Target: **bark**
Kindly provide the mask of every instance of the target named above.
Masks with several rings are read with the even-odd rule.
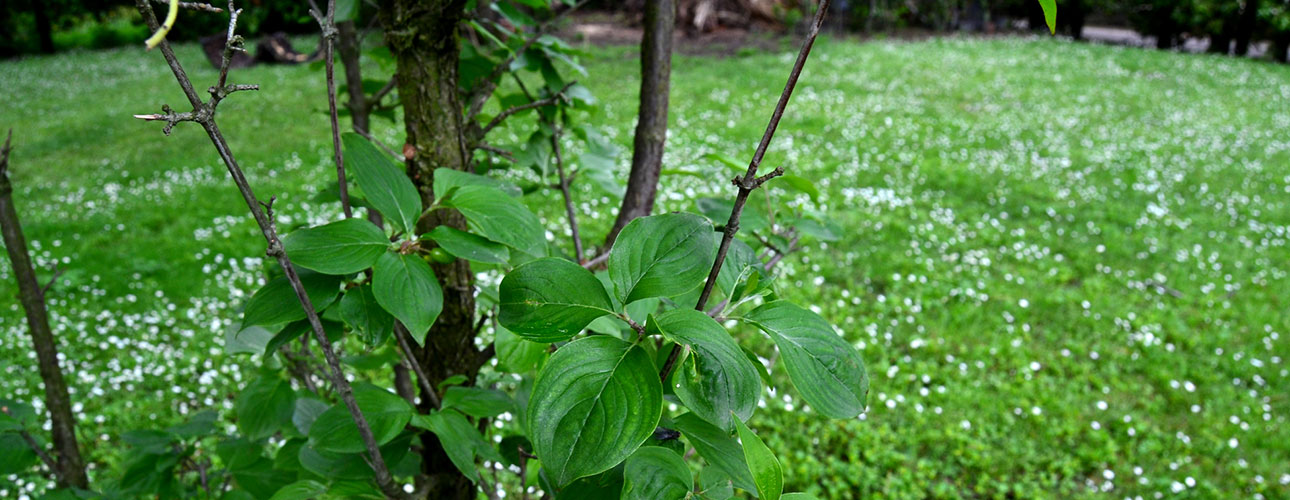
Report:
[[[672,42],[675,20],[675,8],[672,0],[647,1],[644,16],[645,30],[641,47],[641,59],[642,73],[638,121],[635,133],[632,165],[622,205],[612,229],[607,235],[605,245],[607,252],[624,226],[635,218],[649,215],[652,211],[656,195],[667,131]]]
[[[49,14],[46,10],[52,8],[51,3],[35,0],[31,0],[31,4],[38,38],[40,52],[48,54],[53,53],[55,49],[52,38],[52,27]]]
[[[1248,54],[1253,33],[1257,26],[1258,18],[1259,0],[1247,0],[1240,14],[1240,17],[1236,27],[1234,53],[1238,56],[1244,56]]]
[[[57,470],[53,471],[60,486],[88,487],[85,465],[79,449],[75,433],[75,423],[67,387],[58,361],[57,346],[49,323],[42,285],[37,280],[12,198],[12,186],[7,174],[8,160],[8,140],[0,154],[0,229],[19,289],[19,299],[23,307],[37,357],[39,370],[45,390],[45,401],[51,421],[51,438],[57,457]]]
[[[433,178],[436,168],[468,171],[463,110],[458,91],[458,55],[457,27],[463,11],[465,0],[382,0],[380,15],[387,43],[397,62],[398,88],[403,107],[407,142],[404,146],[407,173],[419,190],[424,208],[434,203]],[[426,338],[425,346],[413,346],[414,356],[426,375],[431,389],[453,374],[462,374],[473,380],[478,370],[478,352],[474,345],[475,332],[473,323],[475,308],[473,277],[468,262],[457,260],[448,264],[434,264],[433,269],[443,289],[443,309]],[[437,438],[431,432],[422,433],[422,468],[426,483],[417,486],[426,490],[428,499],[474,499],[474,488],[449,460]],[[465,218],[454,210],[436,210],[418,222],[418,230],[423,233],[440,225],[466,230]],[[432,398],[422,397],[422,410],[428,410]]]
[[[348,101],[346,105],[351,114],[352,126],[355,130],[364,133],[370,132],[370,121],[371,107],[363,89],[362,75],[360,63],[361,51],[359,36],[353,21],[347,21],[336,24],[338,32],[336,43],[344,71],[348,95]]]

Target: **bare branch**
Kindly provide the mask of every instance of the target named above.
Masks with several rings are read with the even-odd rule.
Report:
[[[296,271],[285,251],[272,219],[271,204],[265,206],[270,210],[262,210],[259,202],[231,151],[214,118],[214,108],[220,97],[213,94],[210,103],[202,103],[168,43],[163,40],[159,43],[163,55],[196,112],[195,121],[202,125],[242,195],[249,210],[256,221],[267,244],[267,254],[277,260],[300,303],[327,362],[331,381],[351,415],[367,451],[367,459],[375,473],[375,481],[386,496],[394,498],[407,498],[402,488],[396,483],[385,462],[369,425],[354,397],[352,388],[345,376],[339,359],[326,336],[317,312],[310,300]],[[136,6],[147,24],[154,30],[159,26],[148,0],[136,0]],[[235,14],[231,16],[225,54],[231,53],[228,47],[236,42],[234,33]],[[230,0],[230,13],[237,13]],[[221,81],[218,89],[225,89]],[[227,75],[223,68],[220,76]]]
[[[380,89],[369,98],[369,103],[374,106],[378,106],[383,98],[396,88],[397,84],[397,74],[390,77],[390,80]]]
[[[561,130],[558,126],[554,126],[554,132],[551,137],[551,141],[559,180],[559,186],[563,196],[567,216],[570,226],[572,240],[574,245],[576,261],[581,263],[584,259],[583,247],[580,236],[575,207],[570,193],[569,180],[566,176],[562,158],[560,141]]]
[[[435,409],[440,408],[441,402],[436,391],[417,360],[407,340],[409,333],[400,321],[396,321],[395,326],[394,335],[407,362],[415,373],[420,387],[424,395]]]
[[[56,282],[59,277],[63,274],[64,270],[59,267],[57,261],[53,265],[53,274],[49,280],[41,289],[41,294],[42,298],[46,296],[48,292]]]
[[[182,1],[178,3],[179,8],[184,9],[214,13],[220,13],[224,12],[222,9],[206,3],[192,2],[184,2]],[[170,3],[165,0],[153,0],[153,2],[162,5],[167,5]]]
[[[592,259],[582,264],[584,268],[589,269],[595,269],[602,265],[606,263],[610,253],[610,249],[606,249],[603,253]]]
[[[335,40],[338,33],[334,22],[335,6],[335,0],[328,0],[326,14],[321,14],[314,0],[310,0],[311,13],[319,24],[323,43],[323,58],[325,62],[325,74],[330,123],[333,146],[333,154],[336,167],[340,201],[345,218],[351,218],[353,215],[349,197],[342,150],[338,117],[336,84],[334,74],[334,56]]]
[[[739,227],[739,223],[743,208],[751,191],[755,189],[768,180],[783,173],[782,166],[764,176],[758,177],[757,172],[765,153],[781,119],[820,29],[829,5],[829,0],[821,0],[807,37],[804,41],[774,111],[745,174],[734,182],[739,189],[712,268],[696,305],[697,310],[704,311],[731,243]],[[673,347],[660,372],[660,378],[665,381],[680,354],[680,344]]]
[[[509,161],[515,162],[516,160],[513,154],[509,151],[481,142],[475,148],[500,156]]]
[[[373,137],[368,131],[355,129],[355,132],[377,146],[388,154],[395,158],[397,160],[401,161],[405,158],[390,148],[381,141]]]

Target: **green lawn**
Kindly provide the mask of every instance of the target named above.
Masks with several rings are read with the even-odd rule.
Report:
[[[1290,495],[1289,358],[1290,298],[1290,68],[1243,60],[1045,41],[995,39],[857,43],[829,39],[818,44],[765,162],[816,180],[824,209],[844,230],[840,241],[813,245],[777,267],[780,291],[830,318],[862,352],[873,380],[868,413],[852,421],[827,420],[805,409],[791,390],[773,394],[750,422],[786,465],[786,491],[808,491],[824,498],[1072,498],[1284,498]],[[47,273],[55,260],[66,274],[51,294],[51,306],[80,414],[80,436],[98,470],[117,466],[126,448],[118,436],[127,429],[166,425],[202,408],[229,410],[240,382],[254,374],[259,359],[223,353],[225,331],[264,271],[263,242],[201,129],[184,123],[164,138],[158,125],[129,118],[184,102],[159,54],[133,48],[0,62],[0,127],[14,127],[13,180],[34,257]],[[221,126],[261,198],[275,195],[283,227],[337,217],[340,205],[315,196],[333,176],[322,71],[304,67],[262,67],[234,72],[232,81],[262,84],[261,92],[236,94],[220,107]],[[665,177],[657,211],[692,209],[696,196],[732,196],[727,170],[700,158],[711,151],[746,160],[759,138],[793,57],[787,50],[720,59],[678,56],[673,65],[672,122],[665,166],[704,174]],[[587,85],[605,105],[597,120],[625,150],[630,150],[638,66],[632,49],[589,48]],[[0,395],[40,404],[41,389],[7,262],[2,263],[0,286]],[[600,242],[618,202],[586,184],[577,195],[588,242]],[[0,478],[0,497],[17,497],[46,485],[26,475]],[[202,88],[215,74],[191,44],[178,50]],[[564,227],[562,206],[548,193],[528,199],[553,227]],[[377,135],[397,145],[401,128],[377,118]],[[762,356],[771,345],[745,332]]]

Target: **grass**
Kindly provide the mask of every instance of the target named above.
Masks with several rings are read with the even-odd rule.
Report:
[[[808,491],[824,498],[1071,498],[1282,498],[1290,495],[1287,383],[1290,209],[1290,68],[1224,58],[1021,39],[943,40],[913,43],[826,41],[818,45],[765,162],[815,180],[823,192],[821,207],[844,229],[841,241],[813,244],[778,267],[781,292],[830,318],[862,352],[873,380],[869,411],[858,420],[834,421],[814,415],[788,389],[772,395],[750,422],[786,465],[787,491]],[[223,352],[224,333],[263,271],[263,244],[201,130],[181,123],[170,138],[128,116],[184,102],[159,56],[133,48],[0,62],[0,85],[13,98],[0,101],[0,125],[15,128],[14,193],[38,262],[47,272],[55,260],[65,272],[50,303],[82,417],[79,431],[98,470],[120,464],[123,430],[169,424],[202,407],[231,408],[233,394],[259,361]],[[331,175],[322,73],[306,67],[261,67],[235,72],[234,81],[261,83],[263,91],[236,95],[220,107],[221,125],[261,197],[276,194],[283,226],[336,217],[338,204],[314,199]],[[709,151],[746,159],[758,140],[793,55],[786,51],[719,59],[681,56],[674,61],[671,123],[666,166],[705,174],[664,177],[658,211],[692,209],[696,196],[730,196],[726,170],[700,158]],[[586,84],[604,104],[594,121],[628,151],[636,105],[636,61],[630,48],[590,48]],[[40,389],[17,301],[0,305],[0,394],[39,403]],[[587,240],[597,242],[611,222],[616,201],[587,184],[577,193]],[[190,44],[179,51],[195,81],[210,82],[215,74]],[[561,206],[547,193],[528,200],[554,228],[563,227]],[[0,497],[46,486],[31,476],[0,477]],[[378,118],[377,135],[396,145],[400,129]],[[0,295],[15,293],[7,264],[0,271]],[[519,142],[518,128],[501,131],[497,143]],[[769,346],[747,331],[756,350],[768,356]]]

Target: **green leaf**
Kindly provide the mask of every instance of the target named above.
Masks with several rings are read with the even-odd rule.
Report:
[[[284,326],[264,347],[263,354],[271,355],[284,345],[304,335],[313,336],[312,325],[306,320],[298,320]],[[339,341],[343,336],[344,330],[342,325],[336,322],[320,319],[325,334],[329,341]]]
[[[261,326],[251,326],[244,328],[235,323],[230,323],[225,329],[225,335],[224,350],[226,354],[263,354],[267,345],[275,336],[274,332]]]
[[[318,399],[311,397],[300,397],[295,400],[294,410],[291,419],[292,423],[301,434],[307,436],[314,421],[324,412],[329,408],[328,404]]]
[[[652,317],[648,324],[651,330],[662,333],[666,339],[687,347],[690,354],[679,363],[672,379],[675,394],[691,412],[728,433],[734,430],[732,414],[745,421],[754,413],[761,395],[762,386],[756,370],[727,331],[707,314],[691,309],[674,309]]]
[[[454,409],[469,416],[481,418],[490,418],[515,409],[514,403],[508,395],[498,390],[473,387],[454,386],[448,388],[442,399],[442,409]]]
[[[653,362],[642,348],[609,336],[594,336],[577,340],[562,347],[549,359],[535,381],[527,412],[528,434],[533,442],[536,454],[555,483],[565,485],[580,477],[592,475],[610,469],[629,456],[653,433],[661,415],[662,405],[662,388]]]
[[[487,449],[491,450],[489,443],[482,438],[479,431],[462,415],[455,411],[436,411],[429,414],[415,416],[411,422],[414,426],[429,430],[436,435],[453,464],[473,482],[479,483],[479,475],[475,462],[476,456]]]
[[[348,167],[354,172],[357,182],[369,203],[398,229],[408,233],[413,231],[421,212],[421,199],[415,187],[404,172],[385,154],[361,136],[354,133],[343,133],[344,156]]]
[[[465,216],[472,230],[493,241],[499,242],[525,253],[536,256],[545,256],[545,233],[538,218],[522,203],[495,188],[477,185],[469,185],[458,187],[452,197],[439,202],[444,206],[455,208]]]
[[[28,429],[36,423],[36,415],[34,407],[26,403],[20,402],[16,400],[4,398],[0,398],[0,419],[0,432]]]
[[[727,308],[732,308],[741,299],[747,296],[748,292],[755,292],[768,287],[770,280],[766,278],[763,264],[752,248],[736,237],[731,243],[716,282],[716,286],[721,292],[722,296],[727,303]],[[754,285],[752,290],[748,289],[750,284]]]
[[[783,175],[779,177],[782,181],[787,183],[791,188],[808,195],[812,201],[817,201],[820,195],[820,191],[816,187],[813,182],[806,178],[794,175]]]
[[[743,318],[768,333],[779,348],[784,365],[794,385],[809,404],[823,415],[833,418],[854,418],[864,411],[870,383],[863,363],[857,350],[839,336],[825,320],[814,313],[782,300],[764,304],[751,312]]]
[[[729,475],[718,467],[712,466],[702,468],[699,477],[701,491],[697,498],[705,500],[726,500],[734,496],[733,485]]]
[[[305,479],[287,485],[278,490],[269,500],[307,500],[320,497],[327,492],[327,486],[316,481]]]
[[[377,301],[371,286],[366,284],[347,290],[339,305],[342,319],[355,331],[359,334],[364,343],[372,346],[383,344],[389,337],[393,328],[394,319]]]
[[[0,433],[0,475],[7,475],[25,472],[35,464],[38,458],[25,441],[18,433],[10,432]]]
[[[293,231],[283,241],[284,247],[292,262],[301,267],[326,274],[341,275],[352,274],[369,268],[390,244],[383,231],[364,218],[350,218],[319,226]]]
[[[751,232],[762,230],[770,225],[769,219],[766,213],[766,206],[765,199],[755,196],[748,200],[741,213],[740,224],[740,230]],[[715,224],[722,225],[728,223],[734,204],[733,200],[718,198],[700,198],[696,200],[696,209]]]
[[[793,493],[788,493],[784,494],[779,498],[782,500],[817,500],[816,496],[806,493],[798,492]]]
[[[652,500],[656,499],[677,500],[686,498],[687,494],[693,490],[693,478],[688,467],[679,455],[670,450],[655,446],[641,447],[625,461],[623,490],[620,498],[626,500]]]
[[[433,189],[437,199],[448,199],[454,196],[456,188],[467,186],[482,186],[495,188],[513,197],[520,197],[523,193],[519,187],[511,183],[477,174],[448,169],[437,169],[434,173]]]
[[[372,289],[376,302],[383,308],[403,323],[417,343],[424,345],[425,336],[442,309],[443,295],[439,284],[429,265],[418,255],[406,255],[390,252],[381,256],[374,267],[372,282]]]
[[[693,214],[675,213],[637,218],[624,227],[614,244],[608,262],[608,272],[615,286],[617,297],[625,304],[647,297],[668,297],[680,294],[700,286],[712,266],[716,243],[712,225],[702,217]]]
[[[365,454],[359,453],[337,453],[317,450],[310,445],[304,445],[298,452],[299,463],[306,470],[328,480],[370,480],[373,476],[373,470],[367,464]],[[380,448],[383,457],[390,466],[400,463],[408,454],[414,433],[405,432]],[[339,483],[333,482],[332,486],[335,490]]]
[[[236,402],[236,413],[241,434],[251,440],[257,440],[271,436],[284,426],[291,423],[295,400],[294,394],[290,386],[286,381],[274,376],[266,376],[255,380],[239,393]]]
[[[370,427],[378,445],[382,445],[396,438],[414,413],[413,409],[400,397],[382,388],[366,383],[354,384],[353,394],[361,411]],[[309,429],[309,445],[318,451],[340,453],[360,453],[366,450],[357,428],[349,411],[343,403],[337,403],[317,417]]]
[[[504,277],[499,288],[499,324],[526,339],[539,342],[555,342],[567,340],[578,333],[596,318],[612,313],[613,306],[601,283],[592,273],[576,263],[558,258],[543,258],[523,264]]]
[[[273,279],[253,294],[244,309],[242,327],[275,325],[304,319],[306,314],[289,281],[285,276]],[[315,311],[322,311],[334,301],[339,292],[340,277],[328,275],[302,270],[297,274]]]
[[[435,227],[427,236],[440,246],[443,250],[456,257],[480,263],[504,265],[508,263],[510,256],[508,247],[478,235],[459,230],[445,225]]]
[[[537,368],[545,358],[547,353],[547,344],[529,341],[518,336],[499,325],[495,329],[494,343],[499,363],[499,369],[514,373],[526,373]]]
[[[746,462],[756,485],[756,490],[761,500],[778,500],[783,491],[783,475],[781,467],[775,456],[762,440],[740,421],[736,420],[737,432],[742,445]]]
[[[1050,30],[1050,34],[1055,34],[1057,6],[1056,4],[1056,0],[1038,0],[1044,13],[1045,21]]]
[[[721,164],[734,173],[741,174],[739,175],[745,174],[748,168],[748,164],[741,163],[728,156],[717,153],[709,153],[702,156],[701,158],[717,162]]]
[[[736,487],[750,491],[755,491],[756,487],[740,445],[730,434],[719,429],[691,413],[686,413],[674,419],[674,426],[706,461],[724,472],[730,477]]]

